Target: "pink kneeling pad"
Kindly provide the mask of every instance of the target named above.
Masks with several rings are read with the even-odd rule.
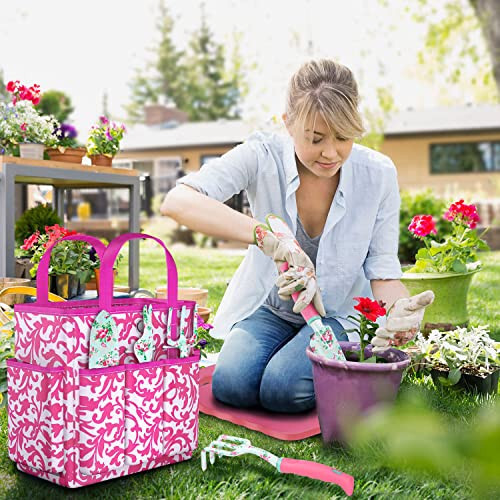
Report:
[[[199,410],[203,413],[268,435],[277,439],[291,441],[304,439],[321,433],[316,409],[304,413],[294,414],[286,414],[270,412],[260,408],[251,408],[243,409],[230,406],[216,400],[213,395],[211,382],[215,365],[200,368],[200,389]]]

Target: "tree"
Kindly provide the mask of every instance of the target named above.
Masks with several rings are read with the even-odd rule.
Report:
[[[498,95],[500,98],[500,2],[497,0],[469,0],[479,20],[482,32],[487,44],[490,55],[494,78],[495,79]]]
[[[143,109],[146,104],[159,102],[161,95],[167,103],[173,103],[180,109],[186,107],[185,98],[182,92],[182,85],[184,68],[181,63],[183,52],[178,50],[173,43],[172,36],[174,21],[167,8],[164,0],[160,0],[159,9],[159,19],[156,25],[159,36],[158,46],[151,50],[154,55],[154,62],[148,61],[145,68],[136,68],[135,73],[129,85],[131,92],[131,101],[125,108],[130,121],[137,122],[143,119]]]
[[[191,39],[186,50],[178,48],[174,43],[172,37],[174,21],[165,4],[164,0],[160,0],[160,14],[157,26],[160,37],[158,45],[153,49],[154,61],[148,62],[143,70],[137,69],[129,86],[132,94],[130,103],[125,107],[129,120],[136,122],[142,119],[142,111],[145,104],[161,102],[174,105],[179,109],[186,112],[191,121],[210,120],[221,118],[238,118],[240,114],[238,104],[246,90],[242,60],[238,48],[237,39],[229,63],[226,56],[224,45],[216,42],[207,22],[203,4],[200,28],[191,35]]]
[[[500,96],[500,2],[496,0],[447,0],[439,12],[436,8],[436,3],[428,0],[420,0],[407,9],[418,23],[428,23],[424,50],[419,53],[419,62],[423,65],[427,64],[432,74],[444,76],[446,80],[455,83],[467,83],[463,69],[467,63],[471,65],[474,75],[469,83],[480,89],[484,100],[498,100]]]
[[[43,115],[52,115],[61,123],[65,122],[74,110],[70,97],[64,92],[57,90],[49,90],[42,93],[41,99],[39,103],[36,107]]]
[[[193,34],[189,45],[190,49],[186,62],[186,89],[190,98],[188,114],[193,121],[214,120],[218,118],[225,118],[232,119],[240,117],[240,111],[237,106],[240,100],[241,94],[239,87],[241,76],[239,72],[226,72],[226,59],[224,46],[215,42],[207,22],[204,6],[202,6],[201,26],[199,30]]]

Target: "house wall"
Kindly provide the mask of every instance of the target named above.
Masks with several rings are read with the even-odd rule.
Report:
[[[461,174],[432,174],[430,164],[430,145],[436,143],[479,142],[484,141],[500,141],[500,132],[495,133],[470,133],[459,135],[444,134],[404,136],[392,136],[386,137],[380,150],[393,160],[397,168],[400,187],[404,189],[421,189],[431,187],[438,195],[452,198],[461,197],[476,201],[485,198],[491,199],[500,198],[500,172],[469,172]]]
[[[183,168],[187,173],[189,172],[198,170],[201,165],[201,157],[208,155],[221,155],[231,149],[235,145],[231,144],[214,147],[192,147],[173,149],[164,149],[140,151],[128,151],[117,154],[117,160],[140,160],[145,161],[168,157],[179,157],[183,158]]]

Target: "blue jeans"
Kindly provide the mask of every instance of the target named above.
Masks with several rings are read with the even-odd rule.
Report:
[[[212,389],[214,397],[223,403],[242,408],[260,406],[276,412],[296,413],[312,409],[315,405],[312,365],[305,351],[309,343],[312,330],[308,325],[298,326],[283,320],[264,307],[260,307],[255,313],[234,325],[220,352],[212,380]],[[341,324],[333,318],[324,318],[323,323],[331,327],[338,340],[348,340]]]

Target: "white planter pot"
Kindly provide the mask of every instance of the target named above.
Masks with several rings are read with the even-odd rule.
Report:
[[[25,144],[19,144],[20,152],[20,157],[25,158],[43,160],[45,145],[41,144],[23,143]]]

